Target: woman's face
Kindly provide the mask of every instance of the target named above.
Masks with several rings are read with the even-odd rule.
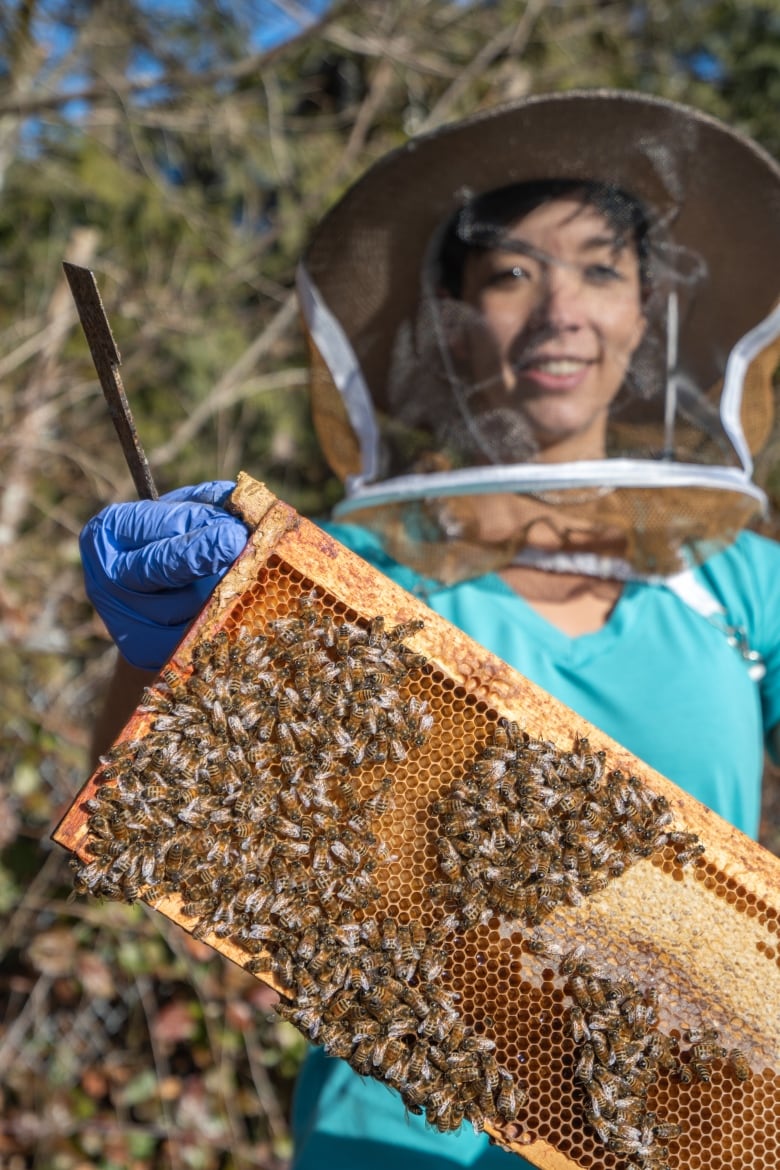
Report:
[[[632,357],[645,331],[638,259],[633,243],[622,243],[601,212],[573,197],[546,202],[507,227],[504,243],[495,249],[470,251],[464,268],[461,300],[479,311],[472,324],[453,347],[477,398],[474,407],[519,409],[530,428],[543,459],[596,458],[603,456],[608,409],[623,382]]]

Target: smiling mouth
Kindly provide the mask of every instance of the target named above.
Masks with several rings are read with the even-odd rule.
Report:
[[[565,376],[578,373],[591,363],[586,359],[566,358],[545,358],[539,357],[530,359],[523,363],[522,369],[526,371],[533,369],[555,376]]]
[[[538,355],[529,357],[517,367],[515,375],[519,382],[534,386],[543,393],[568,394],[575,392],[583,385],[593,364],[591,360],[583,358]]]

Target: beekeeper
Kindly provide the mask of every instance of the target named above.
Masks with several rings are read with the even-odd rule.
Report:
[[[323,452],[346,486],[328,531],[464,631],[749,835],[757,833],[764,751],[780,747],[780,549],[751,530],[767,508],[760,479],[778,434],[771,380],[780,356],[780,169],[755,143],[707,115],[660,99],[610,90],[538,96],[488,111],[415,140],[381,160],[348,191],[317,228],[300,265],[298,287],[312,351],[312,409]],[[222,507],[233,485],[218,482],[180,489],[156,501],[111,505],[86,525],[81,540],[88,592],[121,651],[101,733],[105,747],[246,541],[246,529]],[[522,1165],[469,1130],[443,1135],[405,1111],[400,1097],[315,1049],[304,1064],[294,1103],[295,1169]]]

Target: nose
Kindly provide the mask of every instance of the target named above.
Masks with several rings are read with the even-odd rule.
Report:
[[[583,326],[585,319],[585,301],[580,273],[572,267],[554,264],[547,268],[542,287],[538,311],[545,323],[560,331],[575,331]]]

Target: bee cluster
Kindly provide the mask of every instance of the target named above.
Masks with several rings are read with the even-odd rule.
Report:
[[[639,778],[614,770],[605,775],[603,752],[592,752],[585,737],[577,737],[571,750],[562,750],[550,741],[536,739],[503,718],[470,769],[433,805],[443,828],[437,843],[440,869],[445,879],[437,890],[453,907],[461,925],[468,928],[485,922],[496,912],[535,926],[560,904],[577,905],[624,872],[628,866],[672,844],[678,864],[684,865],[700,855],[703,848],[695,834],[672,829],[672,814],[665,798],[652,792]]]
[[[233,640],[223,631],[193,648],[193,672],[187,679],[165,667],[160,686],[146,689],[140,709],[151,716],[150,731],[139,739],[120,742],[105,758],[96,795],[87,802],[90,863],[74,863],[76,890],[127,900],[176,892],[182,895],[185,915],[197,919],[194,934],[234,938],[248,950],[261,950],[252,931],[260,924],[281,922],[297,930],[368,904],[379,894],[372,873],[384,850],[370,830],[369,821],[387,808],[389,779],[384,778],[360,801],[350,774],[356,766],[403,759],[410,748],[423,744],[433,721],[424,702],[400,695],[399,686],[426,662],[402,642],[421,622],[385,631],[383,619],[375,618],[368,628],[335,620],[310,598],[300,600],[298,615],[271,621],[267,635],[240,629]]]
[[[581,946],[565,952],[536,935],[527,944],[533,952],[555,960],[559,975],[566,980],[565,989],[573,1002],[566,1019],[567,1028],[576,1046],[574,1078],[585,1094],[585,1118],[604,1146],[626,1159],[632,1170],[671,1170],[667,1142],[682,1136],[680,1124],[660,1121],[648,1106],[649,1091],[661,1073],[688,1084],[694,1078],[709,1082],[711,1063],[725,1058],[737,1080],[744,1081],[752,1075],[747,1060],[739,1048],[728,1051],[718,1043],[719,1035],[716,1029],[688,1029],[682,1038],[692,1046],[683,1050],[677,1039],[658,1031],[657,994],[653,988],[642,991],[631,979],[613,979],[598,971]]]
[[[513,1121],[526,1096],[512,1075],[497,1064],[494,1041],[467,1026],[457,1008],[458,996],[435,982],[447,963],[445,945],[454,924],[446,919],[427,931],[417,923],[402,925],[389,915],[379,922],[370,918],[326,930],[322,947],[306,970],[305,979],[297,978],[295,1004],[279,1008],[281,1014],[332,1055],[347,1060],[358,1074],[379,1077],[399,1092],[409,1112],[425,1115],[427,1122],[442,1131],[456,1130],[467,1119],[479,1133],[487,1120]],[[338,969],[344,972],[336,979],[332,974]]]
[[[585,1117],[598,1137],[611,1151],[627,1158],[629,1166],[644,1170],[669,1170],[667,1140],[678,1138],[682,1131],[678,1124],[659,1122],[648,1106],[648,1093],[660,1070],[671,1071],[681,1065],[674,1051],[674,1041],[656,1030],[656,1000],[653,990],[643,992],[628,980],[617,981],[595,974],[591,963],[581,958],[569,958],[561,962],[561,973],[568,974],[567,989],[575,1001],[568,1018],[569,1029],[578,1046],[574,1078],[581,1086],[586,1096]]]
[[[160,686],[146,690],[141,708],[152,717],[147,735],[118,745],[106,756],[97,794],[87,802],[90,861],[74,863],[76,891],[126,900],[178,892],[184,916],[195,919],[193,935],[228,938],[247,952],[247,970],[273,972],[294,999],[279,1012],[328,1052],[345,1058],[360,1074],[378,1076],[399,1090],[408,1108],[440,1129],[456,1129],[466,1117],[480,1130],[486,1116],[513,1118],[525,1096],[510,1074],[498,1067],[491,1042],[463,1024],[454,995],[436,983],[445,963],[442,947],[455,923],[445,921],[424,936],[419,926],[364,914],[380,893],[373,874],[388,852],[374,831],[378,818],[391,807],[390,778],[354,785],[353,769],[399,762],[425,742],[433,722],[426,703],[402,694],[403,684],[427,663],[402,640],[423,626],[415,621],[386,630],[381,616],[364,626],[335,620],[310,597],[300,600],[297,614],[270,622],[267,635],[241,629],[233,640],[223,632],[196,645],[190,678],[165,668]]]
[[[725,1061],[726,1066],[738,1081],[745,1082],[751,1078],[752,1071],[743,1051],[736,1047],[728,1049],[719,1043],[719,1030],[712,1028],[687,1029],[683,1034],[683,1039],[691,1045],[688,1049],[682,1051],[677,1071],[681,1080],[688,1082],[694,1077],[700,1081],[707,1082],[711,1081],[711,1065],[718,1061]]]

